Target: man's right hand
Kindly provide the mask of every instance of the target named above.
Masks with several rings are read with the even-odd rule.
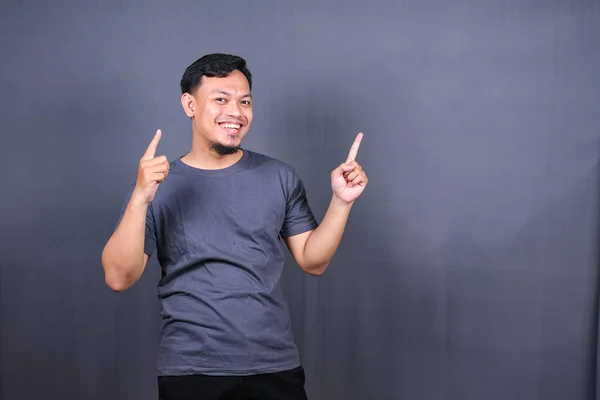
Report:
[[[135,188],[133,193],[132,200],[139,204],[147,204],[152,201],[160,184],[167,176],[169,172],[170,166],[166,156],[161,156],[155,157],[156,150],[162,134],[159,128],[139,163],[138,174]]]

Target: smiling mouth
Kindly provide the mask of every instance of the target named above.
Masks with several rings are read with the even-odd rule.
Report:
[[[235,134],[239,132],[242,126],[241,124],[235,123],[219,123],[219,126],[227,132],[231,134]]]

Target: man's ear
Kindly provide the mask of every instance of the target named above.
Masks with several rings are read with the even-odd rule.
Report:
[[[188,93],[184,93],[181,97],[181,103],[184,110],[187,116],[191,118],[195,115],[196,101],[194,97]]]

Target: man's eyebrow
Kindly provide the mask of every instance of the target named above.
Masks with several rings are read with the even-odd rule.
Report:
[[[218,93],[228,96],[232,95],[230,93],[224,90],[218,89],[212,92],[214,93]],[[247,93],[242,96],[242,98],[250,97],[251,99],[252,97],[253,96],[249,93]]]

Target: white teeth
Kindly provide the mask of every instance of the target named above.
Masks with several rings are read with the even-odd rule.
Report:
[[[238,124],[224,123],[220,125],[227,129],[240,129],[240,125]]]

